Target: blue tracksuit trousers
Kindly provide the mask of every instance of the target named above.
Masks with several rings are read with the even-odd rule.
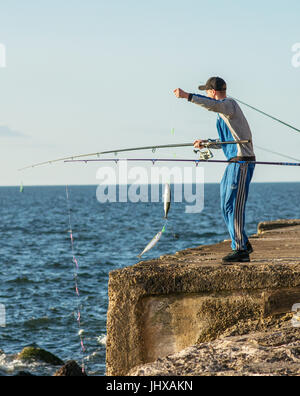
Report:
[[[255,164],[248,163],[230,163],[227,167],[220,186],[221,202],[221,210],[232,241],[232,250],[246,250],[246,245],[248,238],[244,228],[245,222],[245,212],[246,202],[248,197],[249,187],[253,174],[255,168]]]

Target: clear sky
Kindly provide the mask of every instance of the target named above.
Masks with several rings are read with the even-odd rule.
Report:
[[[215,115],[197,106],[174,98],[173,89],[179,87],[190,92],[197,92],[197,85],[213,75],[219,75],[227,81],[230,95],[237,97],[300,128],[299,94],[300,69],[292,66],[292,46],[300,41],[299,17],[300,13],[300,0],[279,1],[201,0],[84,0],[61,1],[55,0],[2,0],[0,8],[0,43],[5,45],[7,67],[0,69],[0,99],[1,185],[18,185],[22,179],[25,184],[95,184],[97,166],[60,164],[39,168],[20,174],[16,169],[29,164],[68,155],[143,145],[193,142],[197,138],[217,137]],[[300,159],[300,134],[244,108],[253,132],[254,143]],[[300,181],[300,168],[266,167],[256,167],[255,181]],[[224,165],[205,165],[205,179],[208,183],[221,181]],[[256,150],[258,160],[280,160],[280,157]],[[176,151],[179,157],[192,155],[188,149]],[[167,156],[174,152],[159,152],[159,156]],[[217,160],[223,158],[222,153],[216,153]],[[170,134],[173,127],[176,134]]]

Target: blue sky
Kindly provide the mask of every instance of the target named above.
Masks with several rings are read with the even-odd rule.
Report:
[[[298,0],[286,2],[260,1],[243,2],[235,0],[210,2],[199,0],[176,1],[94,0],[61,2],[56,0],[26,0],[2,0],[0,8],[0,43],[6,46],[7,67],[0,69],[0,101],[1,185],[32,184],[95,184],[98,165],[84,166],[63,164],[39,168],[20,174],[16,169],[29,164],[68,155],[133,146],[192,142],[197,138],[217,137],[215,126],[215,115],[187,102],[176,99],[171,91],[179,86],[189,92],[197,92],[197,85],[213,75],[219,75],[227,81],[230,95],[237,97],[300,128],[299,103],[300,68],[292,67],[292,46],[300,40],[299,20],[300,4]],[[300,135],[248,109],[243,108],[252,128],[254,143],[300,159]],[[285,167],[257,167],[254,181],[300,181],[300,169]],[[205,181],[210,182],[221,181],[224,165],[205,165]],[[258,160],[280,160],[280,157],[256,150]],[[178,156],[193,156],[187,148],[177,151]],[[216,159],[223,159],[222,153],[216,152]],[[160,156],[174,154],[163,151]],[[176,134],[170,134],[173,127]]]

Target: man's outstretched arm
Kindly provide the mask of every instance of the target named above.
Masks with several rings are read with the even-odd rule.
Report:
[[[234,104],[233,104],[232,100],[217,100],[209,98],[205,96],[188,93],[179,88],[174,90],[175,97],[185,99],[191,102],[201,106],[205,108],[210,111],[223,114],[230,117],[234,114],[235,110]]]

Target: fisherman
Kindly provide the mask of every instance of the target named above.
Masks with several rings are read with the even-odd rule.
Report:
[[[203,143],[210,141],[217,142],[213,148],[222,148],[225,155],[228,161],[246,161],[241,163],[234,162],[230,163],[227,167],[220,186],[221,204],[222,213],[232,241],[232,252],[223,258],[222,262],[226,265],[235,262],[250,262],[250,255],[253,251],[244,228],[245,224],[245,208],[249,190],[249,186],[254,172],[255,164],[247,161],[256,161],[252,141],[252,134],[248,123],[240,107],[236,101],[227,97],[227,86],[225,81],[219,77],[213,77],[208,80],[206,84],[199,86],[199,91],[206,91],[207,96],[188,93],[179,88],[175,89],[174,92],[177,98],[182,98],[201,106],[210,111],[218,113],[217,120],[217,128],[220,140],[203,140],[199,139],[194,142],[194,147],[199,149],[204,148]],[[245,144],[238,144],[220,145],[219,142],[233,141],[250,140],[250,142]]]

